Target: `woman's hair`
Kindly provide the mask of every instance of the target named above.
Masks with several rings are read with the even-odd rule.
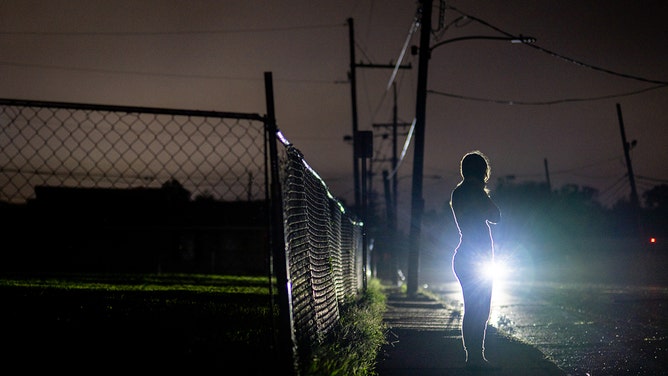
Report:
[[[475,178],[480,180],[485,183],[486,183],[490,176],[491,172],[490,164],[488,159],[481,151],[476,150],[465,154],[460,163],[460,173],[463,178]]]

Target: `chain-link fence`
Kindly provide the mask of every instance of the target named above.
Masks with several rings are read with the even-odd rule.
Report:
[[[218,112],[9,100],[0,100],[0,201],[6,215],[0,216],[6,232],[4,252],[0,255],[2,270],[128,272],[266,273],[268,269],[267,232],[267,164],[265,119],[261,115]]]
[[[38,186],[57,186],[111,188],[160,187],[167,182],[176,181],[195,196],[204,196],[226,201],[248,201],[266,198],[264,120],[260,115],[198,111],[185,111],[164,109],[0,100],[0,201],[20,203],[34,197],[34,188]]]
[[[181,271],[215,273],[269,273],[272,248],[285,249],[291,312],[293,348],[297,349],[295,364],[309,356],[313,348],[324,340],[339,318],[339,308],[346,299],[355,295],[362,286],[362,227],[340,202],[334,198],[319,175],[308,166],[304,156],[279,133],[271,134],[265,115],[11,100],[0,98],[0,225],[5,231],[0,258],[0,270],[29,270],[139,272]],[[266,145],[280,139],[284,147],[275,161],[280,167],[278,177],[272,177],[267,166],[271,158]],[[280,181],[281,218],[273,218],[269,186],[274,179]],[[278,222],[284,225],[278,241],[269,232]]]
[[[313,345],[323,341],[339,318],[339,308],[347,298],[353,297],[362,286],[362,227],[329,192],[323,180],[310,168],[298,149],[286,142],[285,149],[287,155],[283,170],[285,174],[282,180],[284,216],[286,220],[285,235],[290,277],[292,284],[292,295],[294,319],[300,358],[308,357]]]

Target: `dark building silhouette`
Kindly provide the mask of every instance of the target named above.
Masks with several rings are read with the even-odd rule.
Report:
[[[0,219],[6,231],[0,266],[5,271],[85,272],[171,272],[232,274],[264,274],[268,269],[268,259],[266,203],[262,201],[236,202],[222,202],[211,199],[191,200],[190,193],[173,180],[158,188],[131,188],[125,189],[36,186],[35,198],[24,205],[5,205],[0,208]]]

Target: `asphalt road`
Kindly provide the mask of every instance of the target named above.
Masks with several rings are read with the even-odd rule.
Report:
[[[668,367],[668,287],[654,284],[638,285],[607,283],[573,283],[541,282],[535,281],[501,281],[496,284],[490,323],[499,330],[534,346],[570,375],[663,375]],[[456,281],[429,287],[450,303],[461,304],[461,296]]]

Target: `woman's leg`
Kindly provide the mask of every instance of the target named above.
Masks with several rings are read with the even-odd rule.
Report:
[[[463,258],[453,259],[453,267],[461,286],[464,302],[464,311],[461,328],[463,345],[466,351],[467,357],[467,362],[475,362],[484,361],[484,340],[491,307],[492,281],[484,276],[479,274],[476,265],[479,263],[469,262]]]

